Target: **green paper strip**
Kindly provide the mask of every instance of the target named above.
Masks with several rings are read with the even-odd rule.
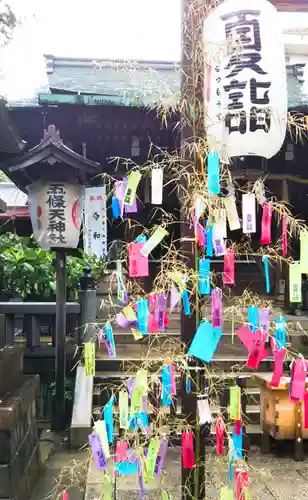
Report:
[[[229,415],[230,419],[236,420],[240,420],[241,418],[241,391],[240,387],[236,386],[232,387],[230,387],[230,398]]]
[[[136,378],[135,387],[136,387],[143,391],[143,393],[146,393],[148,390],[148,371],[145,369],[139,369],[136,374]]]
[[[169,496],[166,490],[162,490],[162,500],[170,500]]]
[[[130,413],[131,419],[135,414],[141,408],[143,391],[139,388],[138,387],[134,387],[131,400]]]
[[[233,490],[232,490],[228,487],[222,487],[220,491],[220,500],[234,500],[234,495]]]
[[[103,482],[103,500],[113,500],[114,486],[111,478],[109,474],[105,474]]]
[[[136,171],[132,171],[128,176],[128,182],[124,196],[124,204],[130,206],[132,206],[141,177],[141,176],[140,172]]]
[[[128,394],[125,390],[121,390],[119,394],[119,407],[120,427],[122,429],[128,429],[129,425],[128,420]]]
[[[84,358],[86,373],[87,376],[95,376],[95,343],[91,342],[90,342],[84,344]]]
[[[151,481],[154,477],[155,468],[156,462],[160,447],[161,440],[158,438],[152,438],[149,444],[145,467],[145,481],[147,482]]]

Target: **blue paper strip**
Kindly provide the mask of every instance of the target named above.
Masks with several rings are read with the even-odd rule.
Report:
[[[148,300],[146,299],[139,299],[137,302],[137,321],[138,329],[143,335],[148,334]]]
[[[118,200],[114,195],[112,198],[112,214],[113,218],[117,219],[120,218],[121,214],[120,205]]]
[[[134,430],[143,430],[148,431],[149,427],[149,423],[148,416],[146,412],[138,412],[130,419],[129,424],[131,429]]]
[[[278,348],[285,348],[286,346],[286,321],[284,317],[280,316],[275,319],[275,332],[274,337],[276,341]]]
[[[270,292],[270,286],[269,269],[269,265],[268,256],[264,256],[263,258],[264,268],[265,275],[266,287],[266,293],[269,294]]]
[[[186,316],[190,316],[191,315],[191,311],[189,297],[187,289],[182,292],[182,299],[184,311],[184,313]]]
[[[208,190],[210,195],[218,195],[220,192],[220,161],[219,154],[216,152],[210,152],[207,157],[208,177]]]
[[[242,460],[243,458],[243,432],[241,428],[240,433],[238,436],[234,431],[234,428],[232,431],[233,449],[233,458],[235,459]]]
[[[114,396],[113,395],[105,406],[103,411],[104,415],[104,419],[106,424],[106,429],[108,441],[108,443],[113,444],[114,434],[113,411],[114,400]]]
[[[213,255],[213,247],[212,236],[213,231],[212,229],[212,225],[209,224],[207,220],[206,225],[206,254],[208,257],[212,257]]]
[[[204,258],[199,260],[199,291],[200,295],[209,295],[210,293],[210,260]]]
[[[249,306],[248,309],[248,326],[250,330],[254,333],[258,330],[258,318],[259,316],[258,307],[254,306]]]
[[[205,362],[211,362],[213,356],[217,348],[218,343],[222,334],[222,328],[214,328],[210,323],[206,322],[202,322],[199,326],[188,352],[188,356],[193,356]]]
[[[119,476],[123,476],[132,475],[138,472],[138,464],[137,462],[131,463],[133,462],[117,462],[119,463],[115,463],[115,468],[116,472]]]
[[[186,393],[190,393],[191,391],[191,379],[189,369],[186,374],[186,378],[185,382],[186,388]]]
[[[109,342],[112,350],[113,350],[114,354],[116,354],[115,345],[112,327],[110,323],[106,324],[105,324],[103,329],[104,329],[105,336],[106,338]]]
[[[165,364],[162,368],[162,406],[164,407],[168,406],[172,403],[171,390],[171,368],[169,364]]]
[[[137,243],[142,243],[147,241],[147,237],[145,235],[141,235],[137,237],[136,240]]]

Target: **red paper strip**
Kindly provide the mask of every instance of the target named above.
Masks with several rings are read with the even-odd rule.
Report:
[[[302,357],[298,357],[292,366],[291,373],[291,377],[289,389],[289,397],[291,401],[296,402],[300,401],[304,398],[305,390],[305,384],[307,372],[307,362]]]
[[[223,283],[226,285],[234,285],[235,283],[235,257],[234,253],[232,249],[228,249],[227,253],[224,257],[224,266]]]
[[[286,354],[286,349],[284,348],[278,348],[274,338],[271,339],[271,344],[274,357],[274,366],[272,378],[270,384],[270,385],[274,387],[278,387],[280,383],[280,380],[284,373],[284,362]]]
[[[282,248],[283,256],[286,257],[287,255],[287,248],[288,244],[287,237],[287,232],[288,220],[286,215],[283,215],[282,220]]]
[[[308,391],[306,391],[304,395],[304,428],[307,429],[308,429]]]
[[[62,495],[62,500],[69,500],[69,497],[67,492],[65,490]]]
[[[148,257],[146,257],[141,254],[141,250],[145,243],[143,242],[135,242],[128,245],[128,252],[129,274],[130,277],[145,277],[149,276],[149,268]]]
[[[189,432],[183,432],[182,435],[182,454],[183,468],[186,469],[191,469],[195,467],[194,445],[193,442],[193,434],[190,430]]]
[[[221,417],[217,420],[215,428],[216,438],[216,447],[218,457],[223,455],[224,441],[224,421],[222,417]]]
[[[195,227],[195,233],[198,245],[200,248],[204,248],[205,246],[206,241],[205,238],[205,232],[203,227],[198,221]]]
[[[247,492],[247,490],[249,483],[248,471],[236,470],[235,474],[236,476],[236,499],[239,500],[245,500],[245,489]]]
[[[164,315],[164,327],[167,328],[170,324],[169,316],[167,312],[165,312]]]
[[[248,359],[246,365],[251,368],[256,369],[258,368],[262,360],[270,355],[269,350],[265,346],[267,339],[267,333],[257,330],[253,335],[252,333],[253,340],[251,345],[249,349],[249,354]]]
[[[234,433],[239,436],[241,434],[241,430],[242,426],[241,427],[241,422],[240,420],[236,420],[235,422],[234,420]]]
[[[272,211],[272,207],[269,203],[265,202],[263,206],[262,218],[261,227],[261,235],[260,244],[263,245],[267,245],[271,243],[271,231]]]
[[[128,443],[124,441],[119,441],[116,447],[115,462],[125,462],[128,448]]]

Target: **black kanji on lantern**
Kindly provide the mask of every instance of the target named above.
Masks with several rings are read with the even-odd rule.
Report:
[[[46,203],[49,207],[48,220],[48,233],[50,244],[53,246],[61,245],[66,243],[65,235],[66,227],[66,221],[65,214],[66,202],[65,197],[66,193],[64,185],[58,184],[51,184],[48,189],[47,192],[48,199],[47,199]]]
[[[271,81],[265,81],[257,77],[250,77],[250,73],[253,72],[257,75],[263,76],[268,74],[262,67],[262,54],[261,56],[262,45],[259,20],[260,14],[259,10],[246,9],[235,12],[230,12],[220,17],[225,23],[225,32],[227,41],[238,42],[238,48],[232,51],[231,55],[225,69],[229,70],[223,87],[225,92],[228,94],[229,102],[227,106],[228,112],[225,117],[225,125],[228,129],[230,134],[234,132],[244,134],[248,131],[253,132],[261,130],[268,133],[271,125],[271,114],[269,108],[260,108],[260,106],[270,106],[270,101],[269,92],[271,85]],[[249,98],[251,106],[249,110],[244,110],[245,104],[244,100],[247,83],[249,86]],[[241,73],[244,69],[249,71],[244,72],[241,79]],[[236,113],[230,111],[240,111]],[[246,93],[246,102],[248,97]]]
[[[260,10],[250,10],[249,9],[228,13],[220,17],[224,21],[236,18],[233,22],[226,22],[225,29],[226,38],[230,40],[239,41],[242,49],[259,52],[261,51],[261,47],[260,28],[258,18],[260,15]],[[248,19],[248,16],[252,17],[254,19]]]

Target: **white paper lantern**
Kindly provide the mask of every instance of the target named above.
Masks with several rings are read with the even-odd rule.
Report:
[[[78,246],[81,224],[81,218],[84,190],[83,186],[60,182],[41,183],[39,182],[31,185],[28,192],[28,201],[29,209],[33,230],[37,241],[42,248],[48,250],[51,248],[75,248]]]
[[[254,155],[270,158],[279,151],[285,139],[287,118],[287,86],[283,36],[278,13],[274,6],[266,0],[255,0],[251,2],[244,0],[228,0],[209,13],[204,23],[205,77],[205,99],[206,133],[215,150],[228,157]]]

